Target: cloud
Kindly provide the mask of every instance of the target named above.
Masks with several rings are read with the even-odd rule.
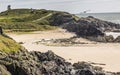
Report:
[[[0,0],[1,5],[0,6],[0,11],[6,10],[8,4],[9,6],[9,3],[12,7],[13,8],[31,8],[46,9],[50,9],[54,10],[67,11],[73,13],[77,13],[85,10],[89,10],[89,9],[93,11],[91,12],[100,12],[115,11],[120,11],[120,6],[119,8],[120,2],[120,0]]]

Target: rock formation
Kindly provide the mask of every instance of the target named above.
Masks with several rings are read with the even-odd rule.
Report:
[[[2,27],[0,27],[0,35],[2,35],[3,34]]]
[[[119,42],[120,44],[120,36],[119,36],[113,41],[115,42]]]
[[[89,63],[85,62],[79,62],[72,65],[71,63],[64,61],[66,60],[58,56],[51,51],[45,52],[47,53],[35,52],[28,52],[24,50],[22,50],[16,53],[9,53],[11,54],[1,53],[0,56],[0,75],[2,74],[3,75],[116,75],[118,74],[113,74],[112,72],[108,74],[107,73],[109,72],[104,71],[101,67],[93,66]],[[1,66],[2,65],[4,66]]]
[[[105,21],[95,18],[91,16],[89,16],[85,18],[77,18],[76,20],[76,16],[72,15],[68,13],[55,13],[50,19],[50,23],[53,25],[62,27],[63,28],[68,30],[68,31],[76,33],[78,37],[84,37],[91,40],[95,41],[104,42],[111,42],[113,41],[113,37],[111,36],[107,36],[103,33],[106,31],[119,31],[120,29],[120,24],[117,24],[110,22]]]
[[[97,28],[98,28],[103,31],[117,31],[118,30],[119,32],[120,28],[120,24],[116,24],[111,22],[105,21],[95,18],[91,16],[89,16],[85,18],[81,18],[80,21],[85,21],[89,23],[87,24],[89,24]]]

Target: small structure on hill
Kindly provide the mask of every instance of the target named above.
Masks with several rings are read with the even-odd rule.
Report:
[[[7,10],[11,10],[11,5],[8,5]]]

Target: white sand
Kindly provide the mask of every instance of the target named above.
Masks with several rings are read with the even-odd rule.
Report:
[[[35,32],[32,34],[23,34],[19,35],[15,34],[9,34],[11,33],[7,34],[18,42],[24,42],[23,46],[30,51],[38,51],[45,52],[49,50],[51,50],[58,55],[73,63],[79,61],[90,61],[98,63],[103,63],[107,65],[105,66],[103,66],[105,70],[110,71],[116,72],[120,72],[120,59],[119,61],[120,55],[120,44],[106,43],[108,44],[104,43],[102,43],[92,44],[95,43],[82,38],[81,39],[82,42],[86,42],[90,44],[81,44],[80,46],[76,47],[56,47],[40,45],[40,44],[38,45],[32,42],[40,41],[38,40],[45,39],[52,39],[65,38],[69,38],[75,35],[76,34],[65,32],[65,31],[60,29],[60,30],[49,31]],[[72,60],[69,60],[70,59]]]

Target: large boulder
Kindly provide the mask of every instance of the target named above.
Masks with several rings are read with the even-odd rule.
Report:
[[[113,41],[115,42],[119,42],[120,44],[120,36],[119,36]]]
[[[105,72],[104,72],[102,67],[94,66],[89,63],[85,62],[77,62],[79,63],[74,63],[73,65],[75,68],[76,70],[77,68],[76,75],[105,75]],[[110,75],[111,75],[111,74],[110,73]]]
[[[72,15],[66,12],[56,12],[58,13],[54,13],[52,17],[50,19],[50,24],[53,25],[57,26],[61,26],[65,23],[74,22],[75,20]]]
[[[88,22],[84,21],[80,21],[80,23],[71,22],[67,23],[66,23],[62,26],[63,28],[68,30],[68,31],[76,33],[78,36],[97,36],[101,35],[101,36],[105,34],[100,30],[92,25],[89,25]]]
[[[113,42],[114,41],[114,37],[111,35],[107,36],[105,36],[107,42]]]

